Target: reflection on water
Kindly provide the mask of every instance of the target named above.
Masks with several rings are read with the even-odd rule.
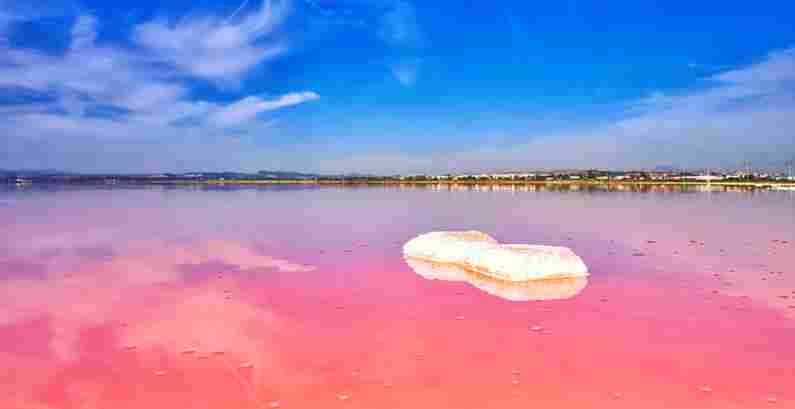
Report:
[[[628,409],[795,407],[792,372],[795,362],[795,217],[792,192],[696,192],[494,191],[412,188],[278,187],[267,188],[25,189],[0,194],[0,409],[110,409],[171,408],[218,409],[307,408],[528,408],[570,409],[588,407]],[[399,246],[422,231],[447,230],[487,230],[502,238],[569,247],[585,260],[594,275],[587,279],[506,283],[453,267],[403,258]],[[503,301],[558,300],[535,304]]]
[[[558,300],[569,299],[579,294],[586,286],[589,280],[585,277],[578,277],[562,279],[531,280],[520,282],[515,282],[496,279],[477,272],[465,269],[453,264],[436,263],[412,257],[403,257],[407,264],[419,275],[430,280],[439,280],[457,282],[466,282],[487,293],[509,301],[525,301]]]

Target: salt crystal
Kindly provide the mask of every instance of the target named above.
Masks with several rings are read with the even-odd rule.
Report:
[[[475,231],[457,231],[455,232],[434,232],[421,235],[407,242],[402,249],[405,256],[434,262],[454,264],[469,268],[488,276],[509,281],[523,281],[548,278],[583,277],[588,276],[588,270],[583,261],[571,250],[566,247],[500,244],[493,238],[483,233]]]

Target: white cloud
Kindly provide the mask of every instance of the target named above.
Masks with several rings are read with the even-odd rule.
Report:
[[[361,153],[322,161],[323,168],[344,171],[375,172],[464,172],[511,169],[610,168],[649,168],[659,165],[671,165],[695,168],[708,167],[734,167],[747,160],[758,166],[779,166],[786,160],[795,157],[795,143],[792,131],[795,127],[795,48],[771,53],[758,63],[725,71],[705,78],[705,86],[700,89],[668,94],[659,92],[633,102],[621,119],[586,123],[582,122],[574,130],[526,135],[528,142],[498,147],[483,142],[483,138],[458,144],[473,147],[444,152],[430,151]]]
[[[97,36],[97,22],[96,18],[90,15],[80,15],[71,30],[72,43],[71,46],[74,49],[80,49],[93,45]]]
[[[396,1],[390,10],[384,14],[379,34],[382,39],[391,45],[405,47],[419,47],[423,42],[423,37],[413,5],[409,1]]]
[[[289,12],[289,3],[285,1],[274,3],[269,0],[263,0],[258,10],[246,15],[239,15],[239,9],[233,13],[232,19],[212,16],[184,19],[174,23],[163,21],[148,22],[137,26],[134,31],[134,38],[137,43],[149,50],[158,58],[193,76],[219,81],[234,82],[243,74],[258,64],[276,57],[286,52],[287,46],[280,40],[272,39],[268,45],[258,44],[274,34]]]
[[[421,65],[421,59],[414,59],[399,62],[390,65],[391,72],[398,81],[404,86],[410,87],[416,84]]]
[[[219,127],[248,125],[260,129],[254,123],[257,114],[316,99],[318,95],[312,92],[290,93],[272,100],[264,100],[258,97],[246,97],[228,106],[191,98],[190,85],[177,70],[157,64],[160,57],[153,59],[151,55],[120,46],[98,45],[96,41],[99,22],[93,15],[82,15],[75,19],[70,31],[71,45],[61,53],[52,54],[0,43],[0,86],[49,96],[53,99],[47,102],[3,107],[0,114],[40,140],[65,134],[80,138],[86,135],[95,135],[101,139],[133,138],[137,135],[159,135],[164,137],[186,131],[174,123],[191,119],[196,127],[208,123]],[[172,27],[142,24],[138,33],[162,29],[167,31],[160,39],[162,44],[172,42],[175,49],[186,46],[185,54],[197,53],[187,60],[174,60],[175,64],[183,64],[190,73],[230,79],[244,74],[269,51],[251,44],[262,34],[270,33],[281,19],[287,3],[279,3],[279,9],[265,1],[257,11],[239,16],[234,24],[217,17],[208,17],[203,20],[186,20]],[[118,115],[112,118],[85,117],[86,112],[115,108]],[[182,42],[195,42],[194,34],[202,40],[198,50]],[[140,124],[162,128],[140,132]],[[202,62],[201,58],[207,58],[212,67]],[[251,59],[238,57],[251,54]]]
[[[298,92],[284,95],[275,99],[266,100],[253,96],[249,96],[227,106],[219,109],[210,117],[209,121],[214,124],[220,126],[235,126],[248,121],[256,117],[260,113],[274,110],[318,99],[319,95],[313,92]]]
[[[424,36],[420,27],[414,7],[409,1],[399,0],[393,3],[388,11],[382,16],[378,33],[379,37],[388,45],[395,48],[403,56],[399,61],[387,64],[389,69],[396,80],[404,86],[411,87],[416,83],[420,70],[420,59],[413,56],[424,45]]]

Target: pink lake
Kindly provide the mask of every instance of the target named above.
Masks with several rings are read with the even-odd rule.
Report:
[[[529,187],[283,187],[247,188],[4,188],[0,197],[0,409],[204,408],[209,409],[288,408],[795,408],[795,196],[793,192],[696,190],[550,190]],[[415,270],[404,261],[401,248],[408,239],[431,230],[481,230],[504,242],[569,246],[582,257],[592,273],[586,282],[521,288],[481,281],[446,281],[433,270]]]

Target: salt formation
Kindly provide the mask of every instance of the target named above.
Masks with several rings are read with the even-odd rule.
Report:
[[[421,235],[404,244],[403,251],[406,257],[437,263],[447,264],[474,271],[491,278],[514,282],[521,282],[533,280],[585,277],[589,274],[583,261],[570,248],[550,246],[514,244],[500,244],[493,238],[483,233],[475,231],[460,231],[458,232],[433,232]]]
[[[509,301],[522,301],[559,300],[571,298],[580,293],[587,286],[587,277],[560,278],[537,280],[532,280],[521,282],[496,279],[474,271],[465,269],[454,264],[429,262],[418,258],[404,257],[407,264],[419,275],[426,279],[456,282],[466,282],[487,293]]]

